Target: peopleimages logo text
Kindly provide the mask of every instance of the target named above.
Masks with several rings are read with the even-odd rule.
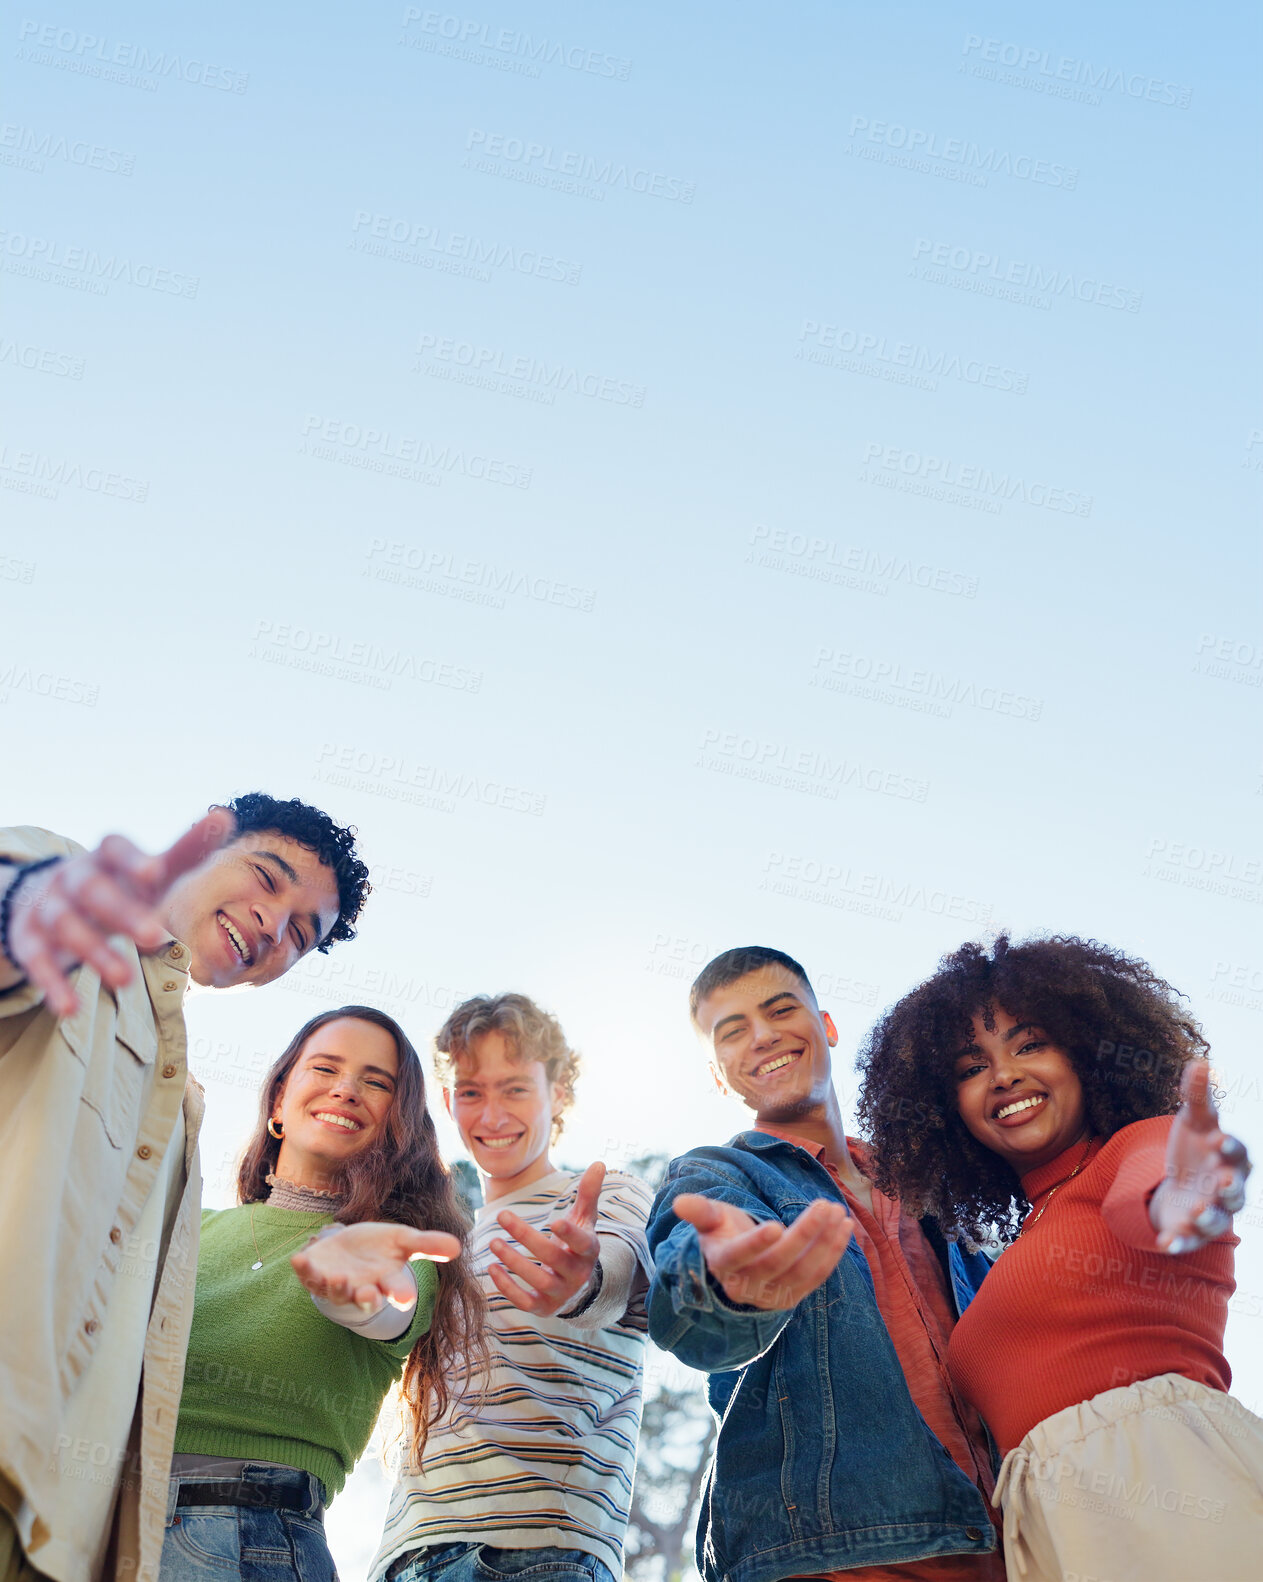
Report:
[[[534,63],[559,65],[575,71],[625,81],[631,76],[632,63],[629,59],[611,55],[607,52],[532,34],[431,10],[409,7],[404,12],[401,26],[405,29],[416,23],[422,32],[468,49],[482,48]]]
[[[959,137],[944,138],[935,132],[856,115],[851,120],[850,137],[885,147],[944,161],[984,173],[1010,176],[1066,190],[1075,190],[1080,173],[1078,169],[1025,154],[1014,154],[993,146],[986,147]]]
[[[110,40],[91,33],[27,18],[20,23],[19,37],[24,46],[58,52],[64,58],[84,63],[85,67],[114,66],[126,68],[154,78],[170,77],[221,91],[245,94],[250,75],[231,68],[128,42]],[[88,68],[83,74],[98,74]]]
[[[522,167],[613,188],[621,188],[642,194],[692,204],[695,192],[695,183],[610,158],[600,158],[573,150],[555,149],[553,145],[475,128],[468,133],[466,148],[468,154],[483,154],[506,160]]]
[[[1143,299],[1141,292],[1059,268],[1047,269],[1038,264],[1019,260],[1005,261],[993,253],[921,237],[914,244],[913,259],[972,278],[987,279],[1006,285],[1027,288],[1050,297],[1070,297],[1086,303],[1138,313]]]
[[[1046,481],[1026,478],[1018,474],[995,471],[978,463],[960,464],[951,459],[872,441],[865,447],[864,466],[950,488],[974,491],[995,501],[1019,500],[1023,503],[1061,513],[1089,517],[1094,503],[1093,496],[1055,486]]]
[[[1090,89],[1121,93],[1128,97],[1186,109],[1191,99],[1191,88],[1115,66],[1096,66],[1089,61],[1003,40],[969,34],[961,51],[964,57],[976,56],[983,61],[1041,75]]]

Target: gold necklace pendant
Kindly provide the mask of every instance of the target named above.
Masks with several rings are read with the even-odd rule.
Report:
[[[258,1244],[254,1223],[254,1211],[258,1204],[251,1204],[249,1219],[252,1239],[256,1255],[256,1261],[250,1265],[250,1272],[256,1272],[264,1267],[264,1260]],[[303,1236],[310,1234],[310,1227],[305,1227],[294,1236],[281,1243],[271,1251],[279,1252]]]
[[[1087,1148],[1083,1157],[1068,1176],[1059,1181],[1048,1190],[1045,1200],[1037,1212],[1023,1223],[1018,1232],[1019,1238],[1027,1228],[1033,1227],[1040,1220],[1056,1192],[1079,1174],[1085,1167],[1092,1156],[1092,1149],[1096,1139],[1089,1138]]]

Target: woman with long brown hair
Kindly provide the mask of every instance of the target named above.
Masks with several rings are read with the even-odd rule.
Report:
[[[383,1400],[400,1376],[405,1430],[416,1449],[481,1354],[485,1302],[462,1249],[469,1221],[439,1151],[418,1054],[396,1021],[372,1007],[347,1006],[312,1017],[273,1065],[263,1085],[258,1122],[239,1167],[237,1208],[204,1212],[194,1310],[175,1444],[161,1570],[161,1582],[262,1581],[332,1582],[335,1572],[323,1529],[323,1513],[368,1443]],[[350,1251],[370,1223],[393,1243],[393,1274],[379,1277],[370,1258],[342,1260],[358,1274],[354,1284],[312,1282],[302,1250],[317,1239],[345,1237]]]

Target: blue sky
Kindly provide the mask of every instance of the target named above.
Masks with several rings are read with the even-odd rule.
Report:
[[[214,1202],[251,1112],[255,1075],[308,1013],[348,998],[386,1004],[423,1043],[461,994],[517,987],[555,1008],[589,1061],[567,1157],[679,1151],[741,1124],[710,1092],[684,1013],[687,980],[710,953],[752,939],[788,948],[828,985],[841,1030],[838,1083],[849,1104],[854,1045],[878,1012],[952,947],[991,928],[1078,931],[1147,957],[1187,995],[1211,1037],[1235,1127],[1263,1148],[1257,1052],[1263,996],[1258,510],[1263,459],[1257,311],[1256,17],[1237,5],[1209,24],[1176,7],[830,6],[269,7],[82,6],[59,3],[9,21],[4,268],[0,705],[15,763],[4,814],[90,840],[115,827],[156,845],[217,798],[258,786],[311,798],[358,827],[381,882],[358,940],[263,996],[198,997],[188,1015],[210,1102],[204,1149]],[[1243,1400],[1263,1404],[1263,1208],[1244,1224],[1228,1347]],[[334,1512],[344,1574],[363,1566],[363,1540]],[[343,1508],[376,1512],[369,1471]]]

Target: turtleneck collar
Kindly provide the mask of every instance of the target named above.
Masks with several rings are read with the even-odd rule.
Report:
[[[1066,1179],[1077,1169],[1081,1169],[1099,1155],[1104,1140],[1096,1137],[1088,1139],[1080,1138],[1057,1156],[1043,1165],[1021,1176],[1022,1189],[1028,1200],[1034,1205],[1039,1196],[1061,1181]]]
[[[266,1201],[267,1206],[290,1210],[336,1214],[347,1202],[347,1195],[324,1190],[307,1187],[269,1173],[265,1179],[270,1191]]]

